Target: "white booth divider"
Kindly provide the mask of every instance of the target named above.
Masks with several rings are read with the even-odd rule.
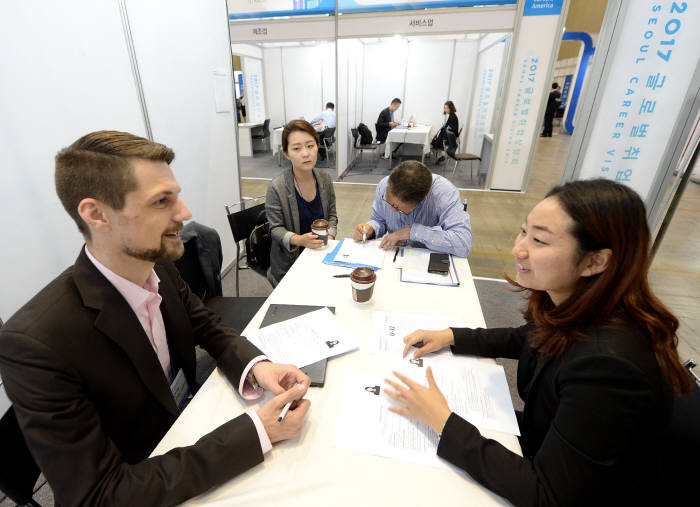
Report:
[[[0,86],[0,168],[0,219],[5,238],[0,259],[3,270],[3,288],[0,298],[0,315],[5,321],[38,290],[75,261],[83,240],[74,223],[63,209],[55,193],[53,177],[55,153],[88,132],[103,129],[123,130],[147,137],[146,117],[156,140],[170,145],[176,153],[172,168],[183,189],[182,198],[192,210],[194,219],[216,228],[222,239],[225,264],[232,260],[235,252],[223,205],[240,199],[233,107],[226,113],[216,113],[212,69],[224,69],[230,80],[231,64],[225,4],[217,0],[194,2],[180,0],[100,2],[77,0],[70,2],[28,0],[0,3],[0,54],[4,66]],[[121,12],[127,12],[148,116],[142,110],[122,23]]]

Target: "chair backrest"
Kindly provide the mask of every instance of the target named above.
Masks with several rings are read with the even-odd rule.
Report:
[[[7,495],[11,500],[19,505],[24,505],[31,502],[35,484],[40,474],[39,468],[27,447],[23,434],[18,424],[13,406],[0,418],[0,449],[2,449],[2,459],[0,459],[0,491]]]
[[[270,118],[266,119],[265,120],[262,128],[264,137],[269,137],[270,135],[269,126],[270,122]]]
[[[261,222],[265,223],[265,203],[231,213],[227,207],[227,214],[233,237],[236,243],[243,240],[246,240],[246,252],[249,253],[251,248],[250,241],[251,234]],[[249,267],[264,276],[270,261],[270,248],[264,230],[261,230],[256,233],[256,239],[261,239],[255,245],[255,264],[251,263],[249,258]]]
[[[351,132],[353,139],[353,147],[357,148],[359,136],[358,132],[356,128],[351,128]]]
[[[455,157],[457,147],[456,136],[450,129],[446,130],[447,142],[447,147],[445,151],[451,158]]]

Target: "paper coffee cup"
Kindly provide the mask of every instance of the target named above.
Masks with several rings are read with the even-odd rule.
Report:
[[[323,242],[324,246],[328,244],[329,229],[330,225],[328,221],[324,219],[317,219],[313,221],[311,228],[312,233],[317,235]]]
[[[371,268],[363,267],[355,268],[350,276],[353,300],[359,303],[363,303],[367,302],[371,299],[376,279],[376,274]]]

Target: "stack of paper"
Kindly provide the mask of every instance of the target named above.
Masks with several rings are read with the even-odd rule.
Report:
[[[335,249],[324,258],[323,263],[331,265],[335,265],[349,267],[369,267],[375,270],[381,269],[383,265],[386,251],[379,248],[380,240],[370,240],[365,242],[353,241],[352,239],[344,238],[339,241]]]
[[[384,353],[389,353],[396,356],[400,356],[405,346],[404,339],[407,335],[419,329],[426,330],[441,330],[451,327],[466,327],[464,321],[458,318],[442,316],[385,312],[372,312],[372,332],[373,336],[372,345],[373,352]],[[444,352],[449,353],[449,349],[445,348]]]
[[[405,247],[401,249],[400,255],[395,263],[396,267],[401,268],[401,273],[400,280],[403,282],[451,286],[459,286],[460,282],[454,264],[454,260],[452,255],[450,255],[450,267],[447,275],[442,275],[428,272],[428,268],[431,250],[421,248],[413,248]]]

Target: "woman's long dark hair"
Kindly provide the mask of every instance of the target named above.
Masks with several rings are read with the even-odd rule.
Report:
[[[666,382],[672,391],[677,394],[689,391],[692,385],[690,377],[680,363],[676,346],[676,333],[679,324],[677,319],[651,291],[647,278],[650,261],[650,235],[646,220],[645,207],[639,196],[627,186],[605,179],[597,179],[572,182],[553,188],[546,196],[556,198],[563,209],[572,219],[574,223],[571,233],[578,243],[579,260],[588,252],[609,248],[613,251],[607,269],[597,275],[579,278],[573,292],[566,301],[555,307],[546,291],[525,289],[528,293],[528,304],[525,311],[525,318],[535,325],[531,345],[544,355],[561,356],[580,336],[580,331],[591,326],[624,326],[637,328],[647,337]]]

